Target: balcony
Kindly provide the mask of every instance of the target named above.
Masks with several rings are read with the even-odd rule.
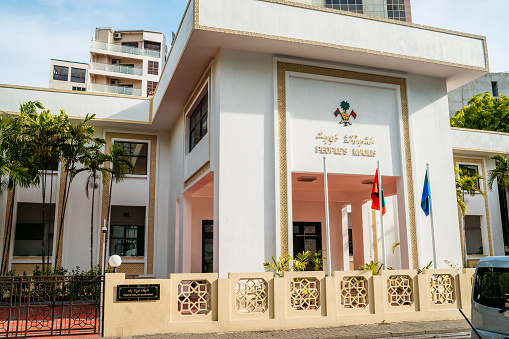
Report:
[[[128,95],[141,96],[141,89],[135,89],[128,87],[110,85],[106,85],[90,83],[89,86],[90,91],[100,92],[111,93]]]
[[[117,52],[130,54],[137,55],[144,55],[153,57],[160,58],[160,51],[156,51],[147,49],[143,49],[134,47],[118,45],[101,42],[92,39],[92,48],[104,50]]]
[[[118,65],[111,65],[102,63],[90,62],[90,69],[93,70],[107,71],[112,72],[121,73],[140,76],[142,75],[142,69],[138,68],[131,67]]]

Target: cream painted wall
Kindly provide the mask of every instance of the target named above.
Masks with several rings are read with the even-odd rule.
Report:
[[[226,277],[228,272],[236,271],[240,272],[259,271],[263,270],[262,263],[270,259],[270,255],[278,255],[275,244],[276,234],[275,220],[274,159],[273,72],[272,56],[222,49],[219,64],[219,70],[216,75],[218,83],[212,90],[219,90],[219,109],[216,117],[219,121],[212,126],[219,126],[214,133],[219,136],[218,157],[219,162],[216,166],[217,181],[215,199],[218,199],[218,243],[219,277]]]

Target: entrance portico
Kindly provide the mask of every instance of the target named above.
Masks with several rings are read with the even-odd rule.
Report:
[[[371,200],[370,196],[373,183],[373,176],[363,175],[339,174],[328,174],[330,222],[331,260],[332,270],[345,270],[357,269],[365,263],[371,260],[382,262],[382,233],[380,227],[379,212],[371,210]],[[322,249],[325,257],[327,257],[326,248],[324,177],[323,173],[292,173],[292,193],[291,216],[292,234],[289,253],[295,255],[303,250],[313,252]],[[408,244],[406,228],[406,223],[399,223],[400,218],[405,218],[404,210],[398,209],[397,181],[402,180],[398,177],[383,176],[382,180],[384,188],[387,211],[384,217],[385,225],[385,237],[388,266],[396,268],[407,268],[408,260],[401,260],[408,257],[408,246],[396,246],[397,250],[392,253],[391,248],[398,243]],[[319,225],[320,231],[314,231],[313,225]],[[307,225],[308,232],[299,225]],[[319,239],[320,243],[316,244],[313,239]]]

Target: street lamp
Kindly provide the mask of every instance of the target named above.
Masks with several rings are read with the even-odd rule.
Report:
[[[116,273],[116,268],[121,265],[122,261],[120,256],[116,255],[112,255],[109,259],[109,265],[114,268],[114,273]]]

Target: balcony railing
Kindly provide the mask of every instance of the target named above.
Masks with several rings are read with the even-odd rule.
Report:
[[[95,70],[107,71],[127,74],[141,76],[142,74],[142,70],[143,69],[126,66],[118,65],[111,65],[102,63],[90,62],[90,69]]]
[[[101,42],[92,39],[92,48],[118,52],[123,53],[138,55],[145,55],[153,57],[160,58],[160,51],[156,51],[147,49],[143,49],[134,47],[118,45]]]
[[[128,87],[110,85],[106,85],[90,83],[89,86],[90,91],[102,92],[120,94],[139,96],[141,96],[141,89],[135,89]]]

